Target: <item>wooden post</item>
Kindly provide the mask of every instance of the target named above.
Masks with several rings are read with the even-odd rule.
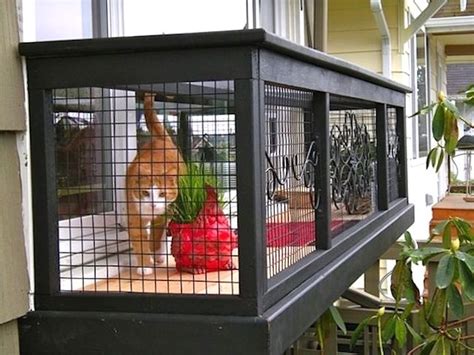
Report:
[[[380,260],[377,260],[364,274],[364,290],[368,293],[377,297],[379,297],[379,293],[380,271]]]
[[[327,52],[327,45],[328,23],[328,0],[314,0],[314,26],[313,30],[314,42],[314,48],[323,52]]]

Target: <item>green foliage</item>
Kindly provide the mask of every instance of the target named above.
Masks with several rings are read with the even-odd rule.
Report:
[[[441,289],[444,289],[451,285],[454,275],[456,262],[455,264],[455,256],[446,254],[442,257],[439,262],[436,275],[436,286]]]
[[[465,92],[466,98],[464,101],[466,103],[474,106],[474,85],[470,85],[466,90]]]
[[[336,307],[332,306],[330,306],[329,309],[329,311],[333,320],[336,324],[341,330],[345,335],[347,332],[344,321],[343,320],[339,312]]]
[[[354,331],[354,332],[351,338],[350,344],[350,348],[352,349],[357,341],[359,339],[363,332],[366,326],[369,325],[370,322],[376,319],[377,319],[377,315],[375,315],[365,319],[360,323],[358,325]]]
[[[434,292],[432,299],[428,306],[427,318],[427,322],[429,326],[436,330],[440,328],[441,324],[445,321],[446,310],[447,306],[447,298],[446,289],[441,289],[437,288]]]
[[[400,346],[404,346],[406,342],[407,332],[405,321],[399,318],[396,319],[395,332],[395,336],[397,341]]]
[[[214,174],[206,170],[202,164],[189,163],[186,167],[186,174],[180,175],[179,178],[179,193],[177,198],[173,204],[173,220],[179,223],[189,223],[195,220],[195,219],[201,210],[207,197],[206,188],[208,185],[216,188],[218,184]]]
[[[434,116],[433,120],[432,125],[433,136],[436,141],[438,141],[443,137],[445,121],[445,107],[442,105],[437,105]]]
[[[444,336],[439,336],[430,353],[430,354],[445,355],[450,355],[451,353],[451,345],[449,340]]]
[[[460,283],[462,286],[464,295],[466,296],[468,300],[473,301],[474,301],[474,278],[473,274],[465,264],[458,259],[458,263],[459,275]]]
[[[460,294],[458,289],[455,285],[451,284],[450,284],[447,289],[447,299],[449,306],[450,309],[456,318],[461,318],[464,316],[464,306],[461,294]]]
[[[471,254],[474,250],[471,226],[467,221],[454,217],[439,224],[433,229],[434,233],[442,238],[441,246],[426,246],[419,249],[409,233],[405,233],[405,240],[399,243],[402,247],[400,258],[396,263],[391,276],[391,293],[395,300],[395,309],[393,313],[383,315],[380,311],[361,322],[354,332],[351,341],[353,347],[366,326],[376,321],[379,326],[379,352],[383,354],[383,344],[390,344],[393,353],[400,351],[407,342],[408,337],[412,337],[416,349],[422,354],[456,354],[460,348],[467,347],[459,327],[469,319],[464,317],[464,300],[473,300],[474,292],[474,258]],[[411,263],[425,263],[436,258],[439,259],[435,280],[435,289],[430,299],[425,299],[420,303],[419,291],[412,280]],[[410,324],[410,315],[413,310],[418,310],[419,327],[415,330]],[[457,321],[448,323],[448,309]]]
[[[321,350],[324,354],[325,346],[325,341],[329,336],[331,328],[334,324],[341,329],[344,334],[348,333],[347,332],[345,324],[338,310],[335,306],[330,306],[326,311],[318,320],[315,325],[316,331],[317,340],[319,344]]]
[[[411,116],[426,114],[431,111],[434,111],[432,123],[432,133],[437,145],[432,148],[428,154],[426,162],[427,169],[430,165],[438,172],[444,160],[445,156],[453,156],[456,148],[459,136],[458,121],[462,121],[468,126],[473,127],[471,123],[462,116],[454,103],[447,98],[442,92],[439,92],[437,102],[431,104],[423,108]],[[464,102],[470,105],[474,105],[474,85],[470,85],[463,93],[467,96]]]
[[[405,239],[401,244],[400,258],[392,271],[391,280],[391,292],[395,302],[395,312],[385,316],[383,324],[381,308],[376,314],[365,318],[355,330],[351,339],[351,347],[355,344],[366,326],[377,320],[379,335],[379,353],[383,355],[383,344],[392,344],[392,353],[397,353],[407,341],[407,337],[411,336],[416,346],[408,354],[418,353],[422,355],[457,354],[463,349],[474,351],[465,342],[474,335],[463,336],[462,326],[474,317],[464,318],[464,302],[474,300],[474,234],[470,223],[458,217],[452,217],[436,225],[432,232],[432,237],[427,243],[432,243],[435,236],[439,237],[442,241],[441,245],[418,248],[410,234],[405,232]],[[426,162],[426,168],[432,167],[439,171],[445,157],[454,155],[459,135],[457,123],[459,119],[469,126],[474,127],[462,117],[453,102],[449,101],[443,93],[439,93],[437,102],[423,108],[412,116],[433,111],[432,132],[437,145],[430,150]],[[412,262],[425,264],[435,259],[439,260],[435,278],[435,288],[433,293],[421,303],[418,290],[413,282],[411,268]],[[409,323],[409,316],[413,309],[418,310],[419,327],[415,330]],[[470,85],[464,92],[467,104],[474,105],[474,85]],[[449,322],[449,313],[457,320]]]

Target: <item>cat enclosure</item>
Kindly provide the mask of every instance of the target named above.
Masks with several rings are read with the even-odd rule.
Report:
[[[65,339],[76,323],[81,325],[80,335],[60,349],[78,349],[92,331],[102,335],[96,341],[111,351],[125,345],[112,341],[106,328],[113,325],[126,337],[139,332],[140,343],[179,353],[195,348],[185,340],[195,335],[203,343],[212,343],[214,347],[202,349],[203,353],[231,353],[232,344],[254,354],[281,353],[303,330],[403,233],[413,220],[413,211],[407,200],[405,156],[405,87],[334,58],[295,45],[260,30],[231,32],[21,44],[20,51],[27,59],[31,144],[35,288],[35,311],[22,320],[21,331],[26,349],[36,343],[54,352],[56,345],[40,335],[47,331]],[[141,329],[142,320],[152,329]],[[135,351],[146,345],[135,344]]]

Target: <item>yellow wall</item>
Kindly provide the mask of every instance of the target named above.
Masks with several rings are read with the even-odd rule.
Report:
[[[328,11],[328,53],[349,61],[378,73],[382,73],[381,37],[372,13],[369,0],[365,1],[339,0],[330,0]],[[410,74],[410,58],[409,54],[410,48],[409,43],[400,45],[399,41],[401,29],[407,26],[406,13],[409,12],[415,19],[427,4],[426,0],[383,0],[382,5],[391,36],[392,68],[392,79],[393,79],[411,87]],[[441,66],[432,67],[432,75],[436,77],[438,71],[441,67],[440,75],[445,76],[445,65],[443,57],[444,50],[433,38],[432,60],[436,59],[436,63],[443,62]]]
[[[378,73],[382,72],[381,36],[370,8],[370,0],[329,0],[328,5],[328,52],[334,55]],[[412,149],[416,139],[416,124],[408,116],[406,120],[407,134],[407,152],[410,159],[408,163],[409,194],[410,202],[415,205],[415,211],[416,221],[410,229],[416,239],[428,239],[428,227],[431,216],[431,206],[426,205],[426,194],[431,195],[436,202],[445,190],[443,185],[444,177],[436,175],[432,170],[426,171],[424,157],[417,159]],[[408,14],[415,18],[425,9],[428,4],[427,0],[382,0],[382,5],[391,36],[392,70],[392,79],[408,86],[412,87],[411,67],[410,42],[399,44],[400,33],[408,24]],[[446,69],[444,55],[444,47],[435,38],[431,38],[429,56],[430,66],[431,100],[435,98],[436,91],[446,87]],[[407,95],[407,115],[414,112],[412,95]]]
[[[328,53],[366,68],[380,74],[382,70],[381,37],[372,13],[369,1],[330,0],[328,11]],[[426,0],[383,0],[382,5],[391,36],[392,70],[392,79],[411,87],[410,71],[411,71],[409,42],[400,45],[399,40],[401,30],[407,25],[406,15],[408,11],[415,19],[427,4]],[[444,47],[434,38],[430,38],[431,42],[430,51],[430,61],[431,65],[430,78],[434,93],[438,90],[445,90],[446,84],[446,65],[444,55]],[[407,107],[410,111],[410,102]]]
[[[378,73],[382,73],[381,42],[381,36],[370,8],[370,1],[329,0],[328,17],[328,53],[349,61]],[[391,34],[392,54],[392,74],[394,79],[398,79],[406,85],[408,72],[402,56],[398,52],[399,44],[399,24],[402,22],[400,8],[402,6],[398,0],[387,0],[382,3],[386,20]]]

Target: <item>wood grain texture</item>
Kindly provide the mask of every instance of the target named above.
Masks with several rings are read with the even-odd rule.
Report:
[[[438,224],[447,219],[451,217],[457,217],[462,218],[466,220],[472,224],[474,221],[474,202],[467,202],[464,200],[465,194],[449,194],[443,198],[440,202],[436,203],[432,208],[433,217],[430,223],[430,233],[432,236],[432,231]],[[457,234],[456,230],[453,226],[452,231],[452,237],[455,237]],[[439,235],[433,239],[436,241],[441,241],[441,237]]]

